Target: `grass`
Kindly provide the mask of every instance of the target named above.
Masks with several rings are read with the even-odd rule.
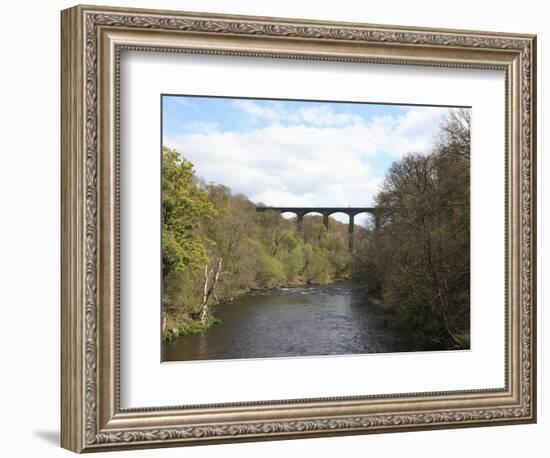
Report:
[[[169,342],[181,336],[192,334],[199,334],[205,331],[213,325],[222,323],[220,319],[211,316],[203,323],[199,321],[193,321],[164,332],[162,337],[163,341]]]

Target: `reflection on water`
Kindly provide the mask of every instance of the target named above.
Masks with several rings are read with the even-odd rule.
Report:
[[[232,359],[377,353],[415,350],[412,339],[393,325],[386,326],[384,318],[369,301],[363,290],[351,284],[333,284],[335,285],[291,288],[283,288],[264,293],[247,295],[227,304],[220,305],[214,314],[222,320],[222,324],[214,325],[204,333],[183,336],[163,344],[163,361],[170,361]]]

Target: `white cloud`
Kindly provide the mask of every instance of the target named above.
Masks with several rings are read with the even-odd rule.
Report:
[[[208,130],[201,129],[172,138],[165,138],[165,144],[178,150],[182,155],[195,164],[197,174],[208,182],[220,183],[230,187],[234,192],[243,193],[253,201],[275,206],[367,206],[372,204],[383,178],[381,172],[375,173],[376,161],[390,156],[396,159],[408,152],[425,152],[429,150],[445,109],[412,108],[400,116],[375,117],[369,123],[357,122],[353,118],[349,124],[330,118],[336,114],[323,110],[298,114],[310,117],[310,125],[300,124],[280,124],[278,109],[271,109],[246,101],[239,101],[245,109],[273,122],[267,127],[257,128],[244,132],[222,132],[216,129]],[[348,221],[341,214],[338,219]]]
[[[296,110],[290,110],[286,109],[280,104],[275,104],[271,106],[262,105],[250,100],[235,100],[232,105],[241,110],[248,116],[250,121],[255,122],[262,120],[264,121],[297,124],[302,123],[315,126],[339,126],[349,124],[362,122],[362,117],[357,115],[344,113],[335,113],[331,107],[326,105],[313,105],[307,108],[303,107]]]
[[[336,113],[328,106],[322,105],[320,106],[314,106],[306,108],[301,108],[298,113],[299,118],[305,122],[317,126],[336,126],[362,122],[362,117],[354,114]]]
[[[287,113],[279,104],[268,107],[263,105],[260,105],[250,100],[233,100],[233,106],[241,110],[249,116],[253,121],[258,120],[263,120],[272,122],[279,121],[289,117],[289,113]]]
[[[207,133],[214,132],[219,130],[219,125],[214,122],[205,122],[198,121],[194,122],[188,122],[184,124],[183,129],[190,132],[197,133]]]

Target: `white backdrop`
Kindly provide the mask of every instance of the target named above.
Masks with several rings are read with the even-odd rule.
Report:
[[[121,406],[139,407],[398,393],[446,391],[504,387],[504,158],[504,72],[498,71],[325,62],[133,52],[122,56],[121,65]],[[159,148],[160,94],[184,92],[193,94],[341,100],[472,106],[471,221],[471,351],[401,353],[298,358],[287,358],[160,364],[159,312],[161,292],[160,277],[160,225],[158,216],[161,212]],[[225,380],[224,389],[220,389],[218,380]]]
[[[0,183],[0,198],[3,220],[0,241],[0,301],[2,312],[0,337],[2,341],[1,419],[4,438],[2,456],[68,456],[68,452],[58,449],[59,401],[59,10],[73,3],[54,0],[49,2],[10,3],[3,7],[4,20],[1,28],[3,64],[0,104],[2,119]],[[549,78],[548,59],[544,54],[545,41],[550,39],[543,2],[524,0],[519,8],[517,2],[493,1],[483,2],[467,0],[453,4],[437,1],[356,2],[352,0],[304,2],[285,0],[259,2],[252,0],[225,2],[221,0],[191,0],[169,1],[117,0],[119,5],[307,18],[539,33],[539,78],[539,217],[539,424],[518,426],[439,431],[263,443],[236,444],[186,449],[126,452],[119,454],[131,456],[175,456],[208,457],[237,455],[243,457],[270,456],[331,456],[335,454],[350,456],[378,455],[393,456],[404,453],[412,457],[445,455],[451,457],[478,456],[485,451],[495,456],[543,456],[550,424],[547,413],[548,399],[543,384],[547,384],[547,353],[543,347],[549,343],[543,331],[550,331],[549,315],[545,310],[544,278],[548,273],[543,231],[548,227],[548,211],[544,212],[543,203],[548,200],[548,187],[540,177],[550,172],[550,163],[543,153],[549,145],[542,126],[547,125],[550,99],[543,82]]]

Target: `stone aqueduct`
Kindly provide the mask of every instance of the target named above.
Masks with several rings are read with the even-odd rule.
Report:
[[[256,212],[275,211],[281,213],[292,213],[296,215],[298,230],[301,231],[302,227],[303,217],[310,213],[320,213],[323,217],[323,223],[328,231],[329,225],[329,216],[335,213],[343,213],[348,215],[349,219],[348,231],[349,233],[348,243],[350,251],[353,251],[354,220],[355,216],[362,213],[368,213],[374,215],[375,219],[375,228],[378,229],[379,225],[379,213],[376,207],[283,207],[261,206],[256,206]]]

